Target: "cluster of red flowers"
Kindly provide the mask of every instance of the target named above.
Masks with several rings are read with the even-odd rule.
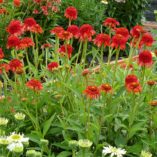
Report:
[[[142,91],[142,88],[137,77],[137,76],[132,74],[131,76],[131,74],[129,75],[125,78],[125,86],[128,92],[139,93]]]
[[[11,21],[6,29],[6,30],[9,34],[8,40],[7,43],[7,48],[24,49],[29,47],[34,46],[34,43],[32,39],[28,37],[25,37],[21,39],[21,35],[25,32],[29,31],[35,33],[42,33],[43,31],[39,24],[37,24],[34,18],[26,18],[23,24],[21,21],[17,20],[13,20]]]
[[[146,46],[151,47],[154,41],[154,40],[151,34],[145,31],[143,27],[139,25],[138,25],[134,27],[133,27],[130,33],[131,33],[132,37],[133,37],[133,41],[131,42],[132,46],[138,47],[141,48],[142,46]]]
[[[42,13],[47,16],[48,15],[52,12],[58,12],[59,10],[59,8],[58,8],[61,3],[61,0],[52,0],[54,1],[50,0],[46,0],[48,1],[42,0],[36,0],[32,1],[36,4],[37,4],[37,9],[34,9],[33,13],[35,14],[39,14]]]
[[[50,72],[52,72],[58,68],[59,66],[60,65],[56,62],[52,62],[48,64],[48,67],[47,67]]]
[[[103,92],[107,94],[108,93],[112,93],[112,86],[110,84],[106,83],[107,84],[103,84],[99,87],[95,86],[87,86],[85,90],[82,92],[88,97],[86,98],[95,99],[100,97],[100,93]]]
[[[20,60],[16,59],[12,59],[9,63],[9,67],[12,72],[19,74],[23,73],[23,69],[24,65],[23,64]]]
[[[39,81],[35,79],[30,79],[32,80],[29,80],[26,84],[27,87],[35,91],[39,91],[43,89],[42,83]]]

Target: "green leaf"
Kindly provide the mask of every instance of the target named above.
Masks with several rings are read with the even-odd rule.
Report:
[[[57,157],[66,157],[71,156],[71,152],[67,151],[65,151],[61,152],[58,156],[57,154]]]
[[[47,133],[51,125],[53,120],[54,120],[56,114],[55,114],[51,116],[48,120],[44,122],[43,127],[43,135],[44,137]]]

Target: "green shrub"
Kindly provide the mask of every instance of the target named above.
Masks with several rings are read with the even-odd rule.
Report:
[[[117,19],[121,24],[122,25],[127,27],[130,28],[135,25],[141,23],[141,19],[145,10],[147,7],[150,0],[125,0],[125,2],[117,2],[114,0],[110,0],[107,6],[106,13],[107,16],[109,17],[113,17]]]
[[[91,24],[96,30],[100,30],[100,26],[105,17],[104,13],[105,11],[105,5],[100,2],[102,1],[98,0],[63,0],[62,3],[59,21],[58,22],[59,25],[62,25],[67,26],[68,20],[64,18],[63,17],[65,9],[69,6],[73,6],[77,8],[78,12],[78,18],[77,20],[72,23],[74,23],[79,26],[86,23]]]

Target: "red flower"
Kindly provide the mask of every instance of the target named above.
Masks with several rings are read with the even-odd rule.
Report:
[[[61,31],[58,35],[59,38],[63,40],[68,40],[72,38],[73,37],[72,33],[71,33],[67,31]]]
[[[23,72],[23,65],[21,61],[17,59],[14,59],[9,62],[9,66],[11,71],[16,73],[19,74]]]
[[[77,37],[78,39],[80,35],[79,31],[79,27],[75,25],[72,25],[68,27],[67,31],[71,33],[73,36],[73,37],[77,39]]]
[[[131,83],[126,87],[128,91],[128,92],[139,93],[142,91],[142,88],[139,82],[133,82]]]
[[[153,64],[152,55],[150,51],[149,50],[145,50],[141,52],[138,57],[138,62],[140,66],[143,66],[148,67],[152,65]]]
[[[24,26],[27,31],[29,30],[37,24],[34,18],[30,17],[28,19],[27,17],[24,21]]]
[[[149,80],[148,82],[147,80],[147,84],[150,86],[153,86],[157,84],[157,81],[153,80]]]
[[[115,28],[115,27],[120,25],[120,24],[116,19],[112,18],[108,18],[104,21],[103,25],[107,27]]]
[[[3,59],[4,58],[4,54],[2,48],[0,48],[0,59]]]
[[[130,35],[129,36],[129,32],[128,29],[124,27],[119,27],[121,28],[116,28],[115,30],[116,34],[119,34],[123,36],[128,39]]]
[[[35,91],[39,91],[43,89],[42,83],[39,81],[35,79],[30,79],[32,80],[29,80],[26,84],[27,87]]]
[[[128,75],[127,76],[125,79],[125,86],[127,86],[132,83],[135,82],[139,82],[137,76],[132,74]]]
[[[6,14],[7,12],[8,11],[4,8],[0,8],[0,14]]]
[[[137,77],[134,75],[128,75],[125,80],[125,86],[128,91],[129,92],[138,93],[142,91],[142,88]]]
[[[149,104],[152,106],[157,106],[157,100],[152,100]]]
[[[48,7],[46,6],[41,6],[41,9],[44,15],[48,15]]]
[[[36,8],[34,11],[33,9],[33,14],[39,14],[39,12]]]
[[[19,47],[18,45],[18,49],[23,49],[28,48],[35,45],[32,39],[28,37],[23,38],[20,42]]]
[[[52,46],[52,45],[48,43],[46,43],[41,46],[42,49],[47,48],[53,47]]]
[[[112,37],[112,41],[111,45],[112,47],[118,49],[119,47],[122,51],[123,50],[126,48],[126,43],[128,39],[125,37],[119,34],[117,34]]]
[[[43,31],[40,25],[36,23],[35,19],[31,17],[30,18],[26,18],[24,21],[24,30],[27,31],[33,32],[36,33],[42,33]]]
[[[138,37],[142,36],[143,33],[145,33],[145,31],[143,27],[139,25],[135,25],[137,26],[134,26],[130,32],[133,37],[136,38],[140,38]]]
[[[4,63],[3,63],[1,64],[0,65],[0,74],[2,74],[3,70],[6,72],[8,72],[10,70],[10,66],[8,64]]]
[[[94,44],[98,46],[99,47],[103,46],[101,45],[105,46],[105,47],[110,45],[110,36],[107,34],[106,34],[100,33],[102,34],[98,34],[94,40]]]
[[[52,71],[56,70],[59,66],[60,65],[56,62],[51,62],[50,64],[49,62],[47,69],[48,67],[48,70],[52,72]]]
[[[80,29],[80,40],[85,41],[83,40],[87,40],[91,41],[92,40],[92,36],[96,33],[95,32],[92,26],[88,24],[85,24],[81,26]]]
[[[88,69],[84,69],[82,73],[82,76],[88,76],[86,75],[91,74],[91,71]]]
[[[50,30],[51,34],[54,34],[58,37],[61,32],[64,31],[64,28],[60,26],[56,26],[58,27],[54,27],[51,31]]]
[[[110,85],[106,83],[107,84],[102,84],[100,87],[100,91],[107,93],[112,93],[112,89],[111,85]]]
[[[42,0],[34,0],[34,3],[40,4]]]
[[[17,37],[12,35],[8,37],[7,46],[8,49],[13,48],[18,49],[19,43],[20,45],[20,39]]]
[[[72,54],[73,50],[73,47],[71,45],[67,44],[68,45],[62,45],[59,50],[60,53],[64,55],[66,55],[67,53],[68,57],[69,58],[70,58]]]
[[[15,8],[16,7],[20,7],[20,3],[21,4],[20,0],[13,0]]]
[[[154,41],[154,40],[151,34],[148,33],[144,33],[140,42],[140,46],[144,45],[150,47],[151,47]]]
[[[87,86],[87,87],[83,92],[87,97],[91,99],[95,99],[99,97],[100,97],[100,91],[98,87],[96,86]]]
[[[10,35],[17,35],[17,36],[22,34],[23,32],[23,27],[22,23],[18,20],[12,20],[8,26],[6,30]]]
[[[43,30],[39,24],[36,24],[33,28],[32,26],[31,32],[38,33],[40,34],[43,33]]]
[[[71,6],[69,7],[65,10],[65,12],[64,16],[70,20],[76,20],[77,19],[77,15],[78,13],[76,8]]]
[[[0,0],[0,4],[3,3],[3,0]]]

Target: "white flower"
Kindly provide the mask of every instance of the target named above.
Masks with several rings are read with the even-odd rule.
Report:
[[[9,143],[8,139],[6,138],[8,137],[0,137],[0,145],[8,145]]]
[[[10,150],[8,151],[19,153],[23,152],[23,144],[21,143],[12,143],[8,145],[7,148],[8,149]]]
[[[108,0],[102,0],[101,3],[106,4],[108,4]]]
[[[149,152],[143,151],[142,150],[141,155],[140,157],[152,157],[152,154]]]
[[[80,147],[87,148],[91,147],[92,143],[92,142],[87,139],[80,139],[78,142],[78,144]]]
[[[14,132],[8,137],[8,141],[11,143],[15,142],[20,143],[25,143],[29,141],[29,138],[25,138],[23,134],[17,134]]]
[[[5,125],[7,125],[8,121],[8,119],[1,117],[0,118],[0,126]]]
[[[21,113],[19,113],[19,112],[14,115],[14,116],[16,120],[24,120],[25,118],[25,114]]]
[[[110,154],[111,157],[115,157],[113,156],[120,157],[124,157],[122,156],[126,154],[126,151],[124,149],[118,148],[111,146],[107,146],[109,147],[104,147],[102,153],[104,155]]]
[[[116,2],[121,3],[125,3],[127,1],[123,0],[115,0]]]

